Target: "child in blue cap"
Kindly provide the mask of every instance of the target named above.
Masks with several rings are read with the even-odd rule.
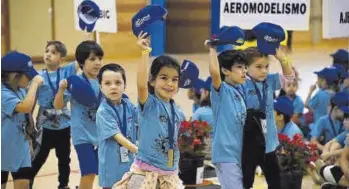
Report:
[[[349,54],[348,50],[342,49],[338,49],[336,52],[331,54],[331,56],[333,59],[333,65],[336,64],[342,65],[347,72],[349,69]]]
[[[277,49],[279,45],[278,42],[282,41],[283,37],[278,36],[285,33],[281,27],[275,27],[273,30],[263,29],[264,32],[256,33],[257,37],[257,44],[258,48],[254,47],[248,48],[244,51],[246,55],[248,64],[248,76],[245,83],[242,85],[247,104],[247,118],[244,130],[244,137],[242,161],[243,179],[245,188],[251,188],[253,185],[256,166],[260,165],[263,171],[267,181],[269,189],[277,189],[281,187],[280,172],[275,151],[279,143],[277,134],[278,132],[275,121],[273,110],[273,95],[275,91],[281,89],[286,83],[295,79],[295,75],[289,60],[281,50]],[[283,76],[278,73],[272,74],[269,73],[269,63],[268,54],[273,55],[279,61],[282,68]],[[261,41],[265,39],[267,41]],[[258,45],[260,43],[263,45]]]
[[[286,135],[291,139],[297,134],[303,136],[302,132],[296,124],[292,121],[292,117],[294,113],[294,108],[292,104],[292,102],[288,97],[284,96],[277,98],[274,102],[274,114],[275,120],[279,133]]]
[[[215,46],[210,45],[209,48],[209,70],[212,80],[211,90],[210,94],[214,125],[210,125],[213,127],[212,156],[212,162],[216,166],[216,171],[221,187],[224,189],[234,188],[239,189],[243,189],[241,165],[241,160],[243,136],[243,127],[245,123],[246,115],[246,107],[244,97],[238,86],[245,82],[246,72],[246,66],[247,62],[245,56],[241,51],[233,50],[228,50],[217,55],[217,51]],[[242,34],[241,38],[243,39],[243,31],[237,28]],[[241,36],[235,36],[237,40]]]
[[[200,102],[200,108],[197,109],[194,113],[191,119],[191,120],[195,120],[206,121],[213,129],[214,122],[212,109],[211,104],[210,94],[212,82],[212,78],[208,77],[204,82],[203,80],[202,85],[201,85],[196,88],[200,88],[201,95]],[[207,147],[205,150],[206,155],[205,156],[206,159],[211,159],[211,150],[212,146],[211,145],[213,132],[212,132],[210,137],[205,140]]]
[[[136,153],[139,148],[135,145],[136,139],[136,128],[137,116],[136,107],[127,99],[121,97],[126,87],[126,78],[125,71],[119,64],[107,64],[101,68],[98,77],[99,83],[101,87],[101,90],[105,98],[102,101],[98,109],[96,117],[96,124],[97,128],[99,145],[98,146],[98,155],[99,165],[98,169],[99,175],[99,185],[104,189],[111,189],[114,184],[120,180],[124,174],[129,170],[134,159],[134,153]]]
[[[142,60],[139,64],[137,81],[139,110],[139,145],[137,154],[129,172],[124,175],[123,179],[114,186],[116,188],[128,188],[132,189],[147,188],[154,188],[158,187],[171,189],[184,188],[178,174],[179,152],[177,141],[178,139],[178,131],[180,123],[185,120],[184,112],[175,104],[173,98],[179,89],[180,65],[176,60],[169,56],[163,55],[155,58],[150,67],[150,74],[147,73],[149,62],[149,55],[151,51],[149,39],[146,38],[147,33],[141,32],[138,37],[137,44],[142,50]]]
[[[68,188],[69,177],[70,173],[70,135],[70,112],[67,107],[67,103],[66,101],[63,110],[55,110],[53,106],[53,101],[58,90],[60,81],[67,78],[72,75],[75,75],[80,66],[74,62],[62,67],[60,65],[67,53],[67,49],[63,43],[59,41],[48,41],[44,53],[44,61],[46,68],[39,73],[44,79],[44,83],[39,87],[38,98],[39,109],[36,123],[38,128],[42,129],[42,137],[40,150],[32,162],[32,173],[31,188],[35,177],[45,162],[52,148],[56,149],[56,154],[58,161],[59,179],[59,184],[58,188],[61,189]]]
[[[31,59],[28,55],[14,51],[6,54],[1,60],[1,114],[1,151],[4,153],[1,153],[1,187],[6,188],[9,173],[11,173],[14,183],[15,189],[28,189],[31,176],[31,153],[33,153],[32,148],[31,135],[30,131],[34,129],[34,122],[31,114],[34,108],[36,95],[38,88],[43,84],[43,78],[37,73],[32,64]],[[29,81],[31,81],[28,91],[24,90],[28,87]]]
[[[339,156],[343,150],[344,145],[345,147],[345,142],[346,138],[349,133],[349,107],[345,108],[343,108],[344,116],[343,125],[344,131],[338,135],[333,139],[325,144],[323,151],[321,155],[321,159],[329,164],[334,164],[337,160]]]
[[[339,80],[337,72],[335,68],[327,68],[327,67],[319,71],[314,73],[318,76],[317,83],[313,85],[311,87],[305,102],[305,105],[309,110],[313,112],[314,116],[314,120],[318,120],[323,116],[328,114],[328,107],[330,103],[331,98],[338,90],[338,82]],[[316,88],[316,84],[318,84],[317,85],[319,89],[317,93],[312,97],[312,95]],[[311,126],[311,129],[313,129],[313,126]]]
[[[331,99],[331,100],[330,104],[331,108],[328,114],[322,117],[318,120],[317,120],[311,133],[312,137],[311,142],[315,143],[320,151],[323,151],[324,147],[323,145],[325,144],[337,136],[344,131],[343,124],[344,112],[345,108],[349,106],[349,94],[344,92],[337,92]],[[320,138],[324,133],[324,140],[320,142]]]
[[[60,83],[59,88],[54,101],[54,107],[59,110],[63,109],[66,101],[71,101],[71,131],[73,144],[77,153],[81,174],[81,176],[79,188],[92,188],[95,176],[98,174],[98,158],[97,149],[98,143],[96,121],[96,114],[99,103],[102,99],[102,93],[100,92],[100,88],[97,77],[102,65],[101,63],[104,53],[101,47],[94,41],[83,41],[77,46],[75,56],[78,63],[83,72],[81,75],[78,75],[79,78],[85,81],[93,90],[98,101],[99,101],[95,107],[88,107],[78,103],[76,99],[71,97],[69,93],[64,93],[67,87],[67,80],[62,80]]]

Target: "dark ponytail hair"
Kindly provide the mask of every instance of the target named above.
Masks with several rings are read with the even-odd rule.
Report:
[[[150,82],[155,80],[161,69],[162,68],[164,67],[173,68],[178,72],[179,78],[180,76],[180,65],[177,60],[167,55],[161,55],[153,60],[150,70],[150,80],[148,83],[148,90],[150,94],[154,94],[155,93],[155,89],[154,88],[150,83]]]

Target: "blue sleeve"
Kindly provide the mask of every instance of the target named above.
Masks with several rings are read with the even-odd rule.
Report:
[[[75,61],[73,61],[73,62],[66,65],[62,67],[62,70],[64,74],[66,77],[67,78],[73,75],[75,75],[77,71],[75,65]]]
[[[312,137],[316,137],[318,139],[320,138],[321,134],[325,128],[324,127],[324,121],[323,119],[319,119],[315,124],[312,131],[311,132]]]
[[[279,73],[274,73],[276,74],[268,74],[267,81],[268,84],[273,90],[274,91],[281,89],[280,77]]]
[[[304,112],[304,103],[300,98],[299,96],[297,102],[295,105],[294,109],[294,113],[301,114]]]
[[[348,131],[345,131],[341,133],[334,138],[337,140],[338,144],[339,142],[343,147],[345,145],[346,135],[347,137]]]
[[[114,136],[116,134],[122,133],[121,132],[117,120],[112,116],[113,111],[109,111],[105,109],[101,111],[99,111],[97,112],[96,119],[96,126],[99,127],[100,132],[99,133],[99,137],[97,137],[101,140],[104,140]]]
[[[14,114],[17,104],[21,102],[22,100],[17,97],[13,92],[8,90],[9,89],[2,89],[1,100],[1,111],[5,113],[6,115],[11,116]]]
[[[308,106],[313,110],[315,110],[318,105],[319,105],[320,101],[319,93],[317,93],[309,100],[309,104]]]
[[[194,114],[193,114],[191,119],[192,121],[196,120],[200,120],[200,109],[199,109],[197,110],[196,110]]]
[[[141,106],[142,105],[138,104],[138,110],[140,114],[140,115],[145,116],[143,115],[147,115],[147,113],[152,112],[152,109],[156,107],[156,100],[154,96],[152,94],[148,93],[148,98],[145,103]]]

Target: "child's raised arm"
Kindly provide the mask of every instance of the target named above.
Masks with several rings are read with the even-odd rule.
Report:
[[[209,70],[212,80],[212,82],[214,89],[218,91],[220,87],[221,83],[220,71],[217,54],[216,48],[213,46],[208,45],[208,40],[207,42],[206,40],[205,45],[209,47],[209,54],[210,58],[209,65]]]
[[[135,153],[138,151],[138,147],[126,138],[121,134],[120,133],[115,135],[114,134],[114,139],[122,146],[126,148],[132,152]]]
[[[291,63],[284,53],[283,53],[281,49],[277,49],[276,51],[275,58],[278,59],[281,65],[283,74],[285,76],[290,76],[294,75],[294,74]]]
[[[137,44],[142,50],[142,60],[139,64],[138,66],[137,77],[138,100],[141,105],[145,103],[148,98],[148,73],[149,55],[150,51],[151,53],[150,43],[149,39],[146,38],[147,33],[140,32],[140,33],[137,40]]]
[[[33,108],[35,104],[35,100],[37,91],[39,86],[43,83],[43,78],[39,75],[38,75],[34,77],[31,83],[28,91],[26,96],[22,102],[18,103],[15,109],[16,112],[23,113],[28,113],[32,112]]]
[[[54,102],[54,108],[58,110],[63,108],[64,106],[64,98],[63,100],[65,90],[68,86],[67,81],[66,79],[62,80],[61,80],[59,85],[59,89],[55,97]]]

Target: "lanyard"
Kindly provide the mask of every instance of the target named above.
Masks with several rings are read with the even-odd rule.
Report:
[[[54,96],[57,94],[59,86],[60,78],[60,68],[58,68],[57,73],[56,84],[56,88],[54,87],[49,75],[48,71],[49,70],[45,69],[48,80],[49,85],[52,91]]]
[[[251,80],[253,84],[256,91],[257,96],[259,101],[259,109],[265,113],[266,111],[266,103],[267,99],[266,84],[267,83],[263,82],[263,89],[262,94],[263,92],[263,97],[262,99],[262,95],[254,80],[251,77]]]
[[[102,98],[102,93],[99,89],[98,100],[97,98],[98,102],[98,107],[100,103]],[[83,72],[82,74],[83,78],[89,83],[92,88],[92,85],[87,77]]]
[[[247,109],[247,105],[245,95],[244,96],[243,92],[240,91],[238,87],[234,87],[241,96],[245,104],[245,105]],[[243,91],[244,91],[244,88],[242,84],[241,86]]]
[[[120,116],[118,112],[112,103],[108,100],[107,101],[108,105],[113,109],[115,113],[118,120],[121,131],[124,136],[127,137],[127,129],[126,112],[126,104],[124,100],[122,100],[123,110],[123,120],[122,122]]]
[[[173,102],[174,104],[173,100],[170,100],[171,108],[172,118],[172,122],[171,122],[169,114],[166,109],[165,105],[162,103],[160,99],[159,99],[168,117],[168,131],[169,139],[170,149],[174,149],[174,140],[175,124],[175,116],[176,116],[174,107]]]
[[[334,136],[336,136],[341,132],[343,125],[341,125],[339,129],[338,134],[337,133],[335,129],[334,123],[333,122],[331,118],[330,117],[329,115],[329,121],[331,125],[331,126]]]

